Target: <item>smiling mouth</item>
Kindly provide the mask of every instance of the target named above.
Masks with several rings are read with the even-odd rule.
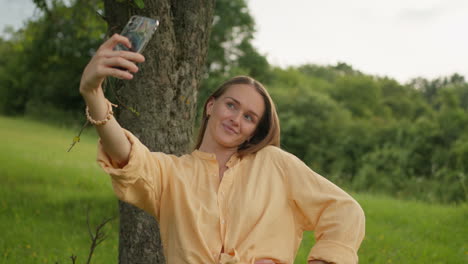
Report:
[[[222,126],[226,129],[225,130],[229,131],[229,132],[234,134],[238,134],[237,131],[236,131],[232,128],[230,126],[222,124],[224,125]]]

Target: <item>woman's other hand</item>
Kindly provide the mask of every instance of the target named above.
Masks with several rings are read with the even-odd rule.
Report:
[[[111,76],[121,79],[124,79],[128,80],[133,78],[132,73],[135,73],[139,70],[135,63],[139,63],[145,60],[141,54],[128,51],[115,51],[113,50],[116,45],[120,43],[129,48],[131,47],[130,41],[125,37],[118,34],[115,34],[102,44],[85,68],[81,79],[80,88],[80,94],[87,94],[94,93],[101,88],[102,83],[106,77]]]

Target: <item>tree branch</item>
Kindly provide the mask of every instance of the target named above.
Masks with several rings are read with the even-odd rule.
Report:
[[[91,263],[91,259],[93,255],[95,248],[101,243],[108,237],[102,230],[107,223],[116,218],[115,216],[104,220],[104,221],[95,228],[95,232],[94,234],[92,233],[89,218],[89,208],[88,206],[87,213],[87,218],[88,232],[89,232],[92,243],[91,244],[87,262],[85,263],[89,264]]]

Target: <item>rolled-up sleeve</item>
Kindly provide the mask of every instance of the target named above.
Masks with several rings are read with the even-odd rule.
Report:
[[[124,167],[120,168],[109,156],[103,149],[100,138],[98,144],[97,162],[104,171],[111,176],[112,184],[115,193],[119,199],[136,206],[155,216],[159,221],[160,198],[164,189],[167,184],[167,173],[164,172],[168,164],[169,160],[166,154],[157,152],[152,152],[144,145],[130,132],[124,129],[124,132],[131,145],[131,149],[128,162]]]
[[[316,243],[311,250],[307,260],[322,260],[330,263],[343,264],[353,264],[358,263],[358,257],[357,252],[364,237],[365,229],[365,218],[364,213],[361,207],[352,197],[337,186],[323,177],[313,171],[295,156],[290,155],[284,165],[287,169],[285,171],[285,176],[288,187],[288,191],[297,219],[304,230],[311,230],[315,231]]]

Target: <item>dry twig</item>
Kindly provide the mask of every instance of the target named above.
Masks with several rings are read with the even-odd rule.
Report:
[[[70,256],[71,260],[72,260],[72,264],[75,264],[76,262],[77,256],[76,256],[72,254],[72,256]]]
[[[89,208],[88,206],[87,215],[87,220],[88,230],[92,243],[90,247],[90,252],[86,264],[90,264],[92,256],[96,247],[105,240],[108,236],[108,235],[103,232],[102,229],[107,223],[116,218],[117,217],[112,217],[105,220],[100,224],[96,227],[94,235],[93,233],[92,233],[89,221]]]

